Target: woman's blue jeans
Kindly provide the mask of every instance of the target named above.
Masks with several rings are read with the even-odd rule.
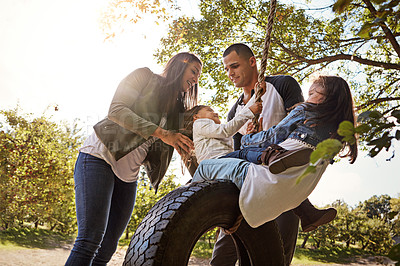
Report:
[[[78,234],[66,265],[106,265],[111,258],[117,247],[119,239],[123,233],[128,223],[132,213],[136,196],[137,182],[127,183],[120,180],[113,172],[110,166],[103,160],[88,154],[80,153],[76,162],[74,175],[75,185],[76,210],[78,226]]]

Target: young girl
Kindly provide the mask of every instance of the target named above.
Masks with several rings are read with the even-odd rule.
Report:
[[[193,132],[193,140],[195,149],[195,153],[198,163],[199,163],[205,159],[211,159],[218,158],[231,152],[233,152],[232,137],[248,120],[254,117],[254,114],[259,114],[262,109],[262,103],[255,103],[250,106],[245,106],[241,112],[237,114],[234,119],[225,124],[221,124],[218,114],[214,112],[212,108],[208,106],[200,105],[196,106],[185,113],[186,117],[186,127],[188,130]]]
[[[252,134],[245,135],[242,139],[242,149],[228,154],[223,158],[238,158],[247,160],[254,163],[262,163],[269,166],[271,173],[278,174],[293,166],[299,166],[308,163],[311,152],[319,142],[329,138],[341,139],[336,132],[341,121],[347,120],[354,123],[354,114],[352,108],[352,99],[350,91],[346,81],[339,77],[331,76],[321,76],[314,81],[309,90],[309,97],[306,102],[298,106],[286,117],[277,125],[267,130]],[[287,139],[294,139],[305,144],[310,148],[303,148],[293,151],[288,151],[275,144],[278,144]],[[350,163],[354,162],[357,155],[357,150],[356,145],[348,145],[349,149]]]
[[[263,152],[269,154],[265,151],[272,144],[281,144],[283,149],[296,151],[288,151],[288,155],[280,159],[287,167],[273,174],[268,167],[266,174],[264,170],[253,166],[251,172],[256,173],[247,183],[247,187],[257,186],[257,180],[270,186],[273,191],[273,196],[267,196],[267,188],[257,190],[263,195],[256,195],[257,199],[272,198],[276,200],[281,199],[279,208],[271,209],[270,213],[264,216],[272,217],[272,213],[277,214],[282,212],[284,206],[298,207],[293,210],[301,218],[303,231],[311,231],[320,225],[330,221],[336,216],[336,211],[332,209],[325,210],[326,212],[320,213],[308,203],[299,205],[301,197],[304,201],[317,183],[326,166],[321,168],[314,181],[304,188],[299,184],[297,193],[292,196],[286,194],[280,195],[287,188],[272,189],[280,181],[267,181],[271,180],[279,180],[280,176],[273,176],[293,166],[305,165],[309,160],[309,156],[304,158],[303,152],[309,148],[313,149],[318,143],[327,138],[335,138],[341,140],[337,133],[338,125],[345,120],[355,123],[352,98],[350,90],[346,81],[339,77],[329,76],[320,76],[310,87],[308,100],[296,108],[277,125],[265,131],[244,136],[242,142],[243,150],[236,151],[223,156],[251,160],[255,163],[260,163],[260,159]],[[224,178],[228,177],[241,188],[247,175],[247,170],[250,164],[242,165],[238,168],[243,172],[220,175],[220,171],[233,171],[232,161],[215,161],[210,160],[199,165],[200,170],[196,172],[193,181],[207,180],[214,178]],[[350,149],[346,155],[351,157],[350,163],[354,162],[357,156],[357,144],[343,143]],[[252,197],[252,193],[241,193],[241,198],[246,198],[243,205],[252,206],[252,215],[257,216],[253,207],[259,204],[252,204],[253,200],[246,197]],[[214,146],[208,146],[208,149],[202,147],[203,154],[200,154],[200,149],[196,150],[196,156],[201,157],[200,161],[206,159],[208,154],[212,153]],[[303,167],[292,171],[288,174],[293,181],[304,172]],[[198,138],[197,127],[193,126],[193,138],[195,146]],[[269,158],[265,155],[264,163],[269,163]],[[292,161],[303,158],[302,163]],[[297,188],[291,184],[289,189]],[[283,183],[288,180],[286,175]],[[208,138],[203,132],[203,138]],[[222,164],[227,163],[226,168]],[[258,222],[261,219],[255,218]]]
[[[270,128],[270,129],[253,134],[245,135],[242,139],[242,150],[229,154],[225,157],[245,158],[245,151],[262,149],[274,144],[278,144],[288,139],[299,141],[314,150],[316,145],[324,140],[329,138],[342,139],[336,132],[341,122],[347,120],[354,124],[355,122],[352,98],[348,83],[343,79],[336,76],[319,76],[312,84],[309,90],[309,97],[306,102],[298,106],[293,110],[277,125]],[[350,163],[354,162],[357,156],[357,144],[343,143],[349,149],[346,155],[350,157]],[[266,164],[269,158],[263,158]]]

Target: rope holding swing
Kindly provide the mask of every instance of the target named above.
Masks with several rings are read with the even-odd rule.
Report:
[[[256,89],[255,102],[262,102],[261,97],[265,92],[260,86],[261,82],[265,79],[264,75],[266,68],[267,61],[269,48],[270,46],[273,23],[276,11],[277,0],[271,0],[270,5],[270,12],[268,16],[267,29],[266,36],[264,42],[264,47],[262,53],[262,57],[259,75],[258,76],[258,84]],[[243,215],[239,215],[237,219],[232,227],[228,229],[222,229],[224,233],[230,235],[237,231],[243,219]],[[258,130],[259,126],[259,115],[255,115],[253,119],[253,124],[255,125],[255,129]]]
[[[266,69],[269,47],[270,47],[273,24],[273,21],[275,16],[276,10],[277,0],[271,0],[270,5],[270,12],[268,18],[267,26],[266,35],[264,42],[264,47],[262,53],[262,57],[259,75],[258,76],[258,84],[256,90],[255,102],[262,102],[261,97],[265,92],[260,86],[261,82],[263,82],[265,78],[264,75]],[[259,126],[259,115],[255,115],[253,119],[253,123],[255,126],[255,128],[258,132]]]

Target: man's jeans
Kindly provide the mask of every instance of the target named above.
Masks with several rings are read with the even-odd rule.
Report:
[[[80,153],[75,166],[74,178],[75,182],[76,210],[78,225],[78,234],[74,246],[68,259],[65,265],[106,265],[111,258],[117,247],[119,238],[123,233],[128,223],[132,213],[136,196],[137,182],[127,183],[120,180],[113,172],[110,166],[103,160],[88,154]]]
[[[247,174],[250,163],[246,161],[240,159],[232,158],[223,158],[219,159],[210,159],[202,161],[199,165],[193,177],[193,182],[205,181],[207,180],[224,179],[231,180],[240,190],[242,186],[245,178]]]

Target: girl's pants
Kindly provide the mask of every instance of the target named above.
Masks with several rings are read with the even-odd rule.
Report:
[[[119,239],[123,233],[128,223],[132,213],[136,196],[137,182],[127,183],[120,180],[113,172],[110,166],[103,160],[85,153],[80,153],[76,162],[74,175],[76,202],[76,211],[78,226],[78,234],[66,265],[106,265],[111,258],[117,247]]]
[[[240,190],[247,174],[250,163],[241,159],[231,158],[221,158],[219,159],[213,159],[203,160],[199,165],[193,177],[192,182],[196,182],[209,180],[220,179],[224,179],[231,180]]]
[[[267,148],[248,147],[238,150],[234,151],[224,156],[223,156],[219,158],[235,158],[242,159],[255,164],[261,164],[261,157],[262,153]]]

